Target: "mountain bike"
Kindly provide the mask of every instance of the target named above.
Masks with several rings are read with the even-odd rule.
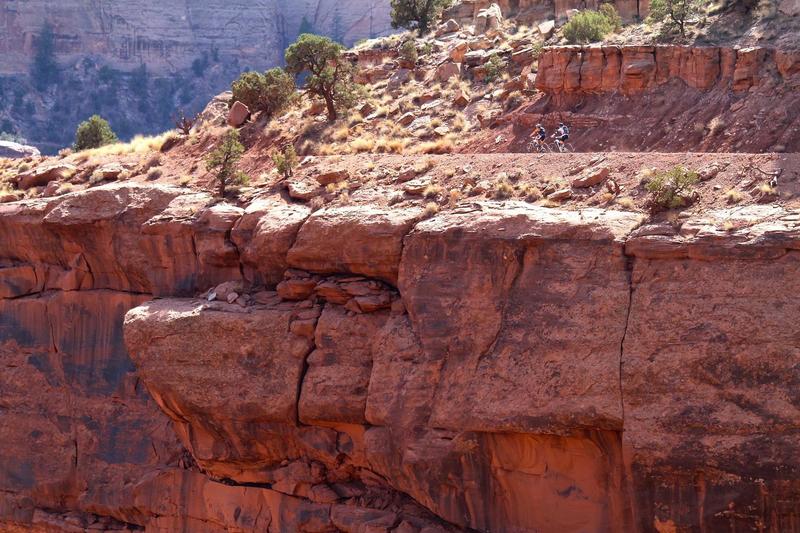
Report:
[[[561,153],[575,152],[574,146],[570,143],[566,142],[566,143],[558,139],[553,142],[553,147],[551,150],[552,152]]]
[[[544,141],[537,140],[539,138],[534,138],[528,145],[528,151],[532,152],[536,151],[540,153],[548,153],[552,152],[552,148]]]

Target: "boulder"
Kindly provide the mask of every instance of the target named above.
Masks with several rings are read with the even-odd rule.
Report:
[[[488,7],[479,11],[476,16],[475,29],[477,33],[484,33],[490,30],[495,30],[499,28],[503,20],[502,12],[500,7],[497,3],[493,3]]]
[[[537,26],[538,31],[543,38],[546,39],[550,37],[553,33],[555,29],[555,20],[548,20],[541,23]]]
[[[338,183],[343,181],[347,181],[350,177],[349,171],[345,170],[336,170],[332,171],[329,171],[315,175],[315,179],[319,184],[324,186],[330,184]]]
[[[583,172],[582,175],[572,181],[572,186],[576,188],[585,188],[594,186],[601,183],[608,178],[610,171],[608,167],[603,166],[598,168],[590,168]]]
[[[452,62],[446,62],[438,66],[435,75],[436,80],[441,82],[445,82],[454,77],[459,78],[461,74],[461,70],[459,64]]]
[[[557,190],[548,195],[547,198],[554,201],[558,201],[558,202],[570,199],[572,197],[572,193],[570,188],[565,188],[563,189]]]
[[[402,126],[407,126],[414,122],[416,116],[413,112],[409,112],[404,114],[398,118],[397,123]]]
[[[228,113],[227,122],[229,126],[236,127],[242,126],[247,120],[250,115],[250,111],[248,107],[240,101],[236,101],[231,107]]]
[[[229,109],[229,103],[232,98],[232,91],[226,91],[215,96],[206,106],[203,111],[199,114],[194,127],[196,129],[202,129],[206,127],[217,127],[225,125]]]
[[[454,106],[462,108],[466,107],[469,104],[470,100],[464,91],[459,88],[455,93],[452,101]]]
[[[399,68],[390,78],[387,86],[389,90],[394,90],[399,88],[403,85],[408,82],[411,76],[411,70],[406,68]]]
[[[456,63],[462,63],[464,59],[464,55],[469,51],[469,45],[464,41],[459,41],[449,50],[448,54],[449,58]]]
[[[44,165],[35,168],[29,171],[18,175],[17,178],[18,188],[25,190],[34,187],[42,186],[47,184],[51,181],[68,179],[74,175],[77,170],[76,166],[66,163],[54,163],[56,164]]]
[[[286,182],[286,187],[290,197],[297,200],[307,201],[321,194],[323,190],[317,183],[313,183],[306,180],[292,179]]]
[[[126,170],[124,166],[116,162],[112,162],[104,165],[100,167],[93,172],[93,175],[98,177],[104,180],[115,180]]]
[[[456,32],[460,30],[460,26],[456,20],[452,19],[448,19],[445,23],[441,24],[437,29],[436,34],[437,37],[444,35],[450,34]]]
[[[0,158],[21,159],[34,156],[40,156],[40,151],[36,147],[25,145],[10,141],[4,141],[0,140]]]
[[[490,55],[484,50],[472,50],[466,53],[465,52],[463,59],[465,64],[473,67],[477,66],[482,65],[487,61]]]

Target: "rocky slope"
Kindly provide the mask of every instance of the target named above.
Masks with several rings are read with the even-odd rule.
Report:
[[[120,183],[54,198],[0,205],[2,247],[0,335],[3,366],[2,440],[8,444],[0,464],[0,518],[6,530],[69,531],[125,529],[155,531],[724,531],[754,528],[777,532],[798,531],[798,432],[800,420],[795,323],[799,213],[773,205],[716,210],[668,224],[650,223],[635,211],[547,209],[516,201],[472,201],[434,216],[414,207],[355,204],[317,210],[268,194],[240,207],[176,188]]]
[[[357,40],[384,34],[389,30],[388,1],[368,0],[289,2],[285,0],[235,1],[206,0],[190,2],[100,2],[49,0],[23,1],[13,0],[0,7],[0,131],[19,133],[49,154],[71,144],[77,124],[95,112],[105,115],[122,138],[163,131],[172,125],[170,117],[179,108],[198,112],[212,96],[225,88],[242,71],[249,68],[262,70],[282,63],[284,49],[303,30],[330,35],[350,45]],[[46,24],[52,26],[54,57],[61,70],[59,82],[42,89],[28,78]],[[144,66],[150,81],[138,73]]]

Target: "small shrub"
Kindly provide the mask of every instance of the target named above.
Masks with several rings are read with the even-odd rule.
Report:
[[[613,29],[613,24],[603,13],[591,10],[586,10],[578,13],[571,18],[563,27],[563,33],[565,37],[570,44],[587,44],[593,42],[602,41],[606,34],[610,33]]]
[[[484,65],[485,78],[484,78],[487,83],[492,83],[501,77],[507,67],[507,63],[497,54],[493,54]]]
[[[74,149],[78,151],[95,148],[115,143],[119,140],[107,121],[98,115],[94,115],[87,120],[81,123],[76,130]]]
[[[452,207],[456,205],[461,200],[463,196],[461,191],[457,189],[450,189],[448,196],[448,205]]]
[[[444,190],[440,185],[432,184],[427,186],[423,192],[423,196],[429,199],[433,199],[439,196]]]
[[[598,10],[600,14],[606,17],[609,22],[612,31],[617,32],[622,28],[622,19],[614,5],[610,3],[605,3],[600,5]]]
[[[294,78],[283,69],[275,67],[262,74],[252,71],[243,73],[231,86],[233,94],[231,102],[240,101],[244,104],[253,112],[261,111],[273,115],[278,113],[294,102],[296,98]]]
[[[743,200],[743,195],[738,191],[734,189],[726,191],[725,196],[728,203],[733,204],[737,204]]]
[[[429,171],[435,166],[435,162],[433,158],[427,157],[418,162],[414,167],[414,172],[419,175],[419,174],[423,174]]]
[[[540,189],[531,185],[522,187],[522,194],[526,202],[535,202],[541,199],[543,195]]]
[[[181,133],[185,135],[189,135],[196,121],[199,116],[199,114],[192,117],[187,117],[183,110],[179,110],[177,114],[173,118],[174,123],[176,127]]]
[[[720,116],[715,116],[717,117],[712,118],[708,125],[709,130],[712,135],[716,135],[724,129],[726,125],[724,121]]]
[[[184,187],[188,187],[191,182],[191,177],[189,176],[182,176],[179,180],[178,182],[179,186]]]
[[[147,173],[147,174],[146,178],[151,181],[159,179],[163,174],[162,170],[158,168],[151,168]]]
[[[400,58],[405,61],[409,63],[416,64],[418,57],[418,53],[415,40],[411,38],[409,38],[402,43],[400,49]]]
[[[514,188],[508,181],[506,177],[502,177],[496,181],[493,195],[495,199],[501,200],[502,199],[506,199],[512,197],[514,194]]]
[[[331,137],[334,141],[341,142],[346,140],[349,136],[349,127],[344,126],[339,128],[333,132]]]
[[[216,177],[219,196],[224,198],[227,185],[235,184],[240,181],[242,177],[241,173],[237,172],[236,167],[244,152],[244,147],[239,141],[239,134],[237,130],[231,129],[224,134],[221,142],[217,148],[210,153],[206,159],[206,166],[208,171],[216,171]]]
[[[699,177],[697,173],[679,165],[670,170],[655,173],[646,185],[646,189],[650,193],[649,204],[652,211],[678,208],[686,205],[692,201],[694,192],[694,186],[698,181]]]
[[[439,205],[434,202],[430,202],[426,204],[423,214],[423,217],[427,218],[435,215],[440,211]]]
[[[370,137],[362,137],[357,139],[356,139],[350,143],[350,146],[353,151],[357,153],[368,152],[372,151],[375,146],[375,140]]]
[[[277,152],[272,155],[272,160],[275,165],[277,170],[284,178],[288,178],[292,176],[294,171],[298,164],[298,158],[294,147],[292,144],[288,144],[281,152]]]
[[[419,145],[416,149],[417,153],[430,154],[442,154],[451,153],[455,147],[455,143],[452,137],[448,136],[435,141],[426,142]]]
[[[632,210],[636,208],[635,203],[633,199],[629,197],[618,197],[616,202],[621,208]]]

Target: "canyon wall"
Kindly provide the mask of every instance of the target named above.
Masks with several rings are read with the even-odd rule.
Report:
[[[207,0],[187,2],[162,2],[151,0],[136,2],[117,1],[91,2],[84,0],[8,0],[0,9],[0,74],[24,74],[30,70],[39,36],[45,23],[51,24],[55,35],[55,55],[60,63],[71,64],[88,57],[98,59],[113,68],[129,71],[144,63],[153,73],[162,74],[189,68],[193,61],[214,50],[223,60],[237,59],[241,64],[260,69],[281,63],[284,48],[297,36],[305,19],[311,28],[320,33],[334,35],[349,44],[366,37],[385,34],[389,29],[388,2],[364,0],[289,2],[285,0],[233,1]]]
[[[572,129],[572,141],[578,151],[604,150],[677,152],[682,151],[792,152],[800,151],[800,115],[792,111],[800,106],[800,51],[767,48],[693,47],[676,45],[632,46],[591,45],[547,48],[542,52],[533,84],[538,91],[531,102],[502,120],[515,127],[515,134],[525,139],[532,126],[540,122],[551,128],[563,121]]]
[[[209,195],[161,186],[120,183],[58,197],[0,205],[0,359],[2,363],[0,425],[5,448],[0,461],[0,524],[8,531],[87,531],[91,530],[432,532],[441,531],[756,531],[800,532],[800,383],[797,316],[800,311],[800,213],[773,206],[738,208],[689,217],[680,224],[647,224],[638,213],[591,209],[575,211],[537,207],[519,201],[478,201],[426,218],[419,208],[356,205],[311,209],[274,196],[257,199],[244,208],[214,203]]]
[[[0,131],[19,135],[48,155],[72,144],[78,124],[96,113],[106,118],[121,139],[127,140],[137,134],[158,134],[175,126],[172,118],[180,109],[189,115],[200,111],[213,96],[227,89],[243,70],[261,70],[282,64],[284,51],[301,30],[324,34],[349,44],[361,39],[390,32],[389,0],[310,0],[299,2],[284,0],[194,0],[189,2],[56,0],[8,0],[0,3]],[[47,24],[52,30],[52,50],[57,72],[50,72],[47,80],[37,79],[33,66]]]

